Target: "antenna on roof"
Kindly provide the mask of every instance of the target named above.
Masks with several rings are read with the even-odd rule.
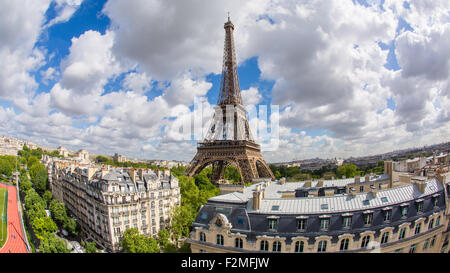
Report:
[[[228,12],[228,21],[230,21],[230,12]]]

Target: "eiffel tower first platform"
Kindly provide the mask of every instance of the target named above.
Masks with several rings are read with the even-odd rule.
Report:
[[[218,184],[224,183],[224,172],[226,167],[231,164],[237,168],[241,177],[241,184],[245,184],[264,179],[274,180],[275,178],[271,170],[266,163],[263,158],[260,151],[260,147],[253,139],[242,101],[239,84],[233,35],[234,27],[228,16],[228,21],[224,24],[225,34],[225,39],[223,65],[220,90],[218,102],[214,109],[215,111],[211,125],[203,142],[199,142],[197,148],[197,153],[191,162],[190,166],[187,171],[187,175],[192,176],[198,173],[209,165],[212,165],[212,173],[211,182]]]

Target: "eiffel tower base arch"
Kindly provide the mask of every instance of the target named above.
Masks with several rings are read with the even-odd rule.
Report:
[[[242,140],[244,141],[219,141],[199,143],[197,149],[197,153],[191,162],[190,166],[187,171],[187,176],[193,176],[201,171],[209,165],[212,165],[212,171],[211,182],[218,184],[225,182],[224,175],[225,169],[228,165],[232,165],[236,167],[241,177],[241,184],[243,185],[255,182],[255,179],[262,179],[260,178],[274,180],[275,178],[271,170],[266,163],[261,155],[259,145],[253,142]]]

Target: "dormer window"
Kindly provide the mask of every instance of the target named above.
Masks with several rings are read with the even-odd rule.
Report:
[[[408,204],[403,204],[399,207],[401,207],[401,217],[403,218],[407,217],[408,211]]]
[[[269,226],[269,230],[276,231],[277,229],[278,219],[276,218],[269,218],[268,220]]]
[[[328,230],[330,221],[329,217],[324,217],[320,219],[320,229],[323,230]]]
[[[433,207],[437,207],[438,205],[439,198],[439,194],[434,194],[432,197],[433,203]]]
[[[351,228],[352,222],[352,215],[343,215],[343,228],[347,229]]]
[[[417,211],[418,215],[419,214],[423,213],[423,201],[424,200],[420,199],[416,201]]]
[[[383,210],[384,220],[385,222],[389,222],[391,219],[392,213],[392,209],[390,208],[386,208]]]
[[[367,225],[371,225],[372,223],[373,216],[373,212],[371,211],[366,211],[368,212],[364,212],[363,218],[364,220],[364,224]]]
[[[297,219],[297,230],[300,231],[304,231],[306,230],[307,218],[303,218],[301,219]]]

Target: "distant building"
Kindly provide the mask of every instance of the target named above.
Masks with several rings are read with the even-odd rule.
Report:
[[[116,162],[126,162],[127,160],[127,158],[125,156],[121,155],[120,155],[117,153],[115,153],[114,157],[113,155],[113,160]]]
[[[68,157],[69,153],[67,149],[62,146],[59,146],[57,149],[57,150],[59,154],[60,155],[64,157]]]

